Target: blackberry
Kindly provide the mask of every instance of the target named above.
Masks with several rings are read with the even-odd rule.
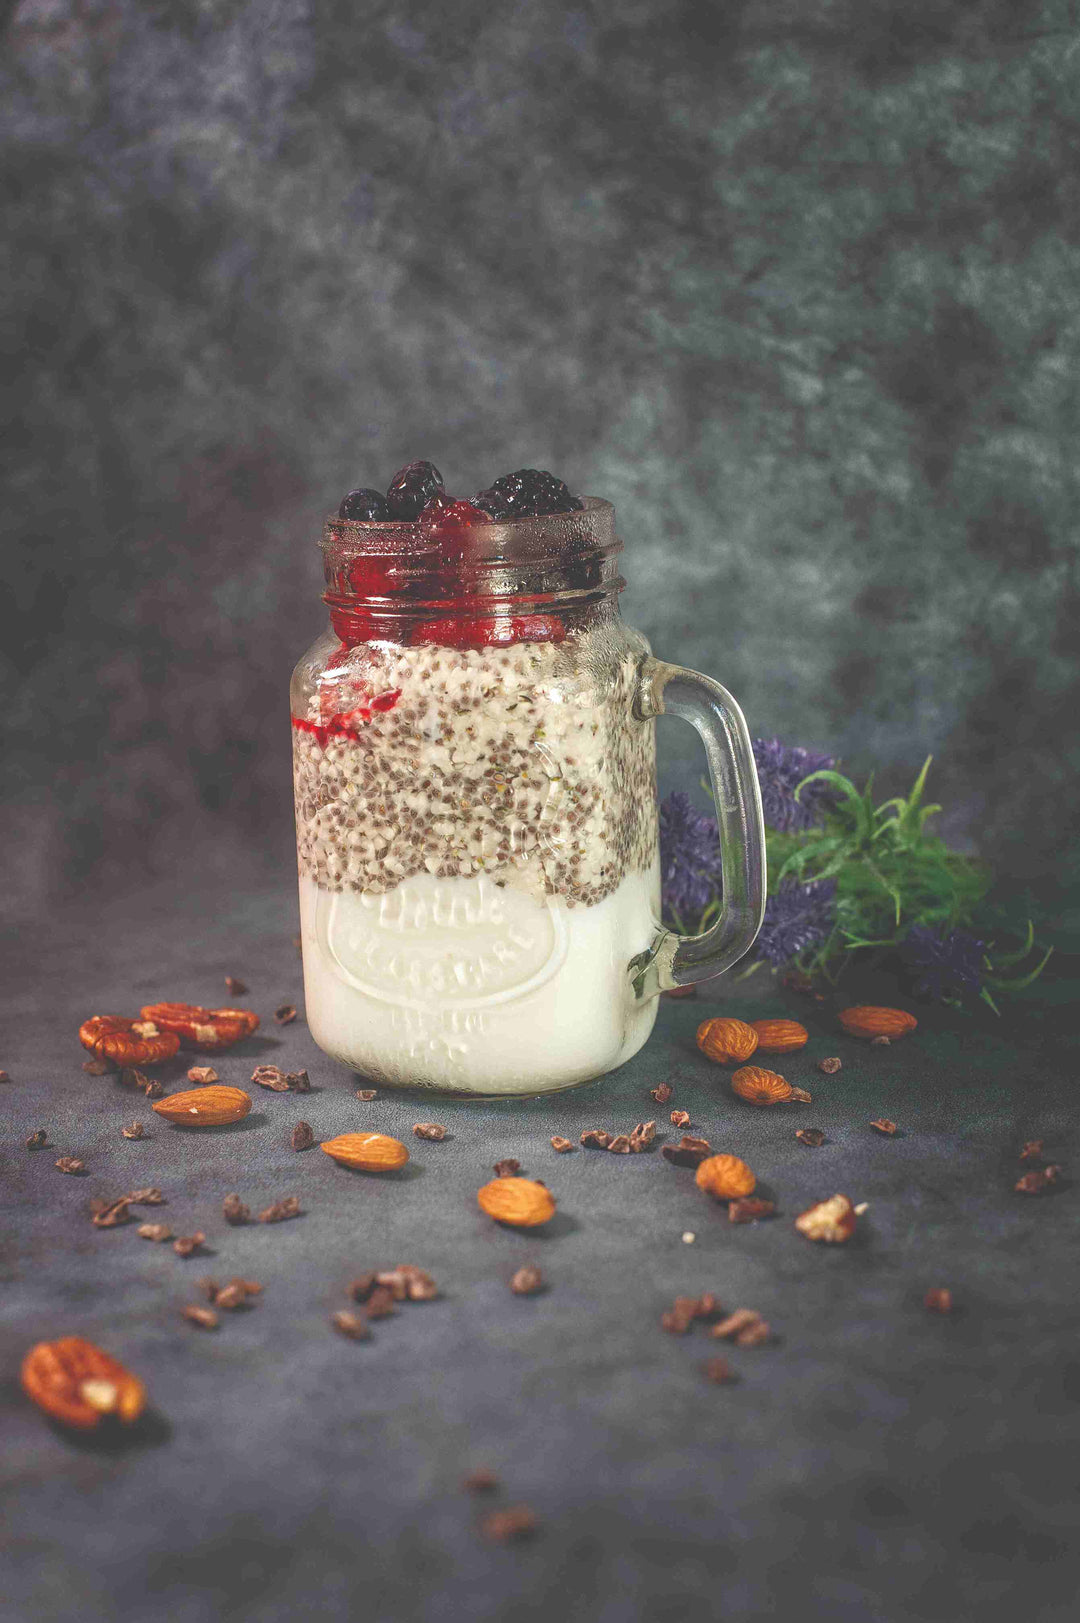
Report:
[[[432,498],[444,492],[443,477],[431,462],[424,460],[417,460],[401,468],[394,476],[388,488],[386,497],[392,516],[400,520],[410,520],[416,518]]]
[[[473,502],[497,520],[562,513],[583,509],[583,502],[571,494],[566,484],[546,470],[522,469],[497,479],[491,487],[477,494]]]
[[[339,518],[356,521],[388,521],[392,516],[388,502],[379,492],[368,488],[360,488],[349,492],[340,504]]]

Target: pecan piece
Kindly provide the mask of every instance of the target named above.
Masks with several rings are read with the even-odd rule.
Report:
[[[826,1141],[826,1135],[824,1131],[815,1127],[804,1127],[795,1131],[795,1138],[809,1147],[821,1147]]]
[[[673,1126],[684,1129],[690,1126],[691,1118],[689,1113],[685,1110],[675,1109],[670,1114],[670,1120]]]
[[[92,1201],[90,1206],[92,1223],[99,1228],[109,1228],[126,1224],[130,1220],[129,1197],[121,1197],[110,1202],[99,1200]]]
[[[61,1156],[54,1163],[55,1167],[62,1173],[70,1175],[75,1175],[85,1170],[85,1163],[80,1159],[69,1156]]]
[[[79,1027],[79,1040],[95,1057],[119,1067],[156,1064],[176,1054],[180,1045],[179,1038],[145,1017],[141,1022],[118,1016],[94,1016]]]
[[[632,1147],[630,1135],[624,1134],[618,1134],[610,1140],[607,1146],[608,1152],[616,1154],[631,1154]]]
[[[447,1136],[447,1131],[445,1127],[439,1124],[431,1122],[421,1122],[415,1124],[413,1129],[414,1135],[421,1139],[438,1142],[444,1140]]]
[[[135,1121],[121,1129],[121,1135],[126,1139],[134,1141],[142,1139],[145,1135],[145,1131],[143,1126],[139,1121]]]
[[[842,1068],[842,1063],[840,1058],[835,1056],[830,1056],[819,1061],[817,1065],[817,1069],[824,1074],[829,1075],[838,1073]]]
[[[137,1228],[137,1235],[145,1240],[156,1242],[163,1242],[173,1237],[172,1231],[166,1224],[144,1223]]]
[[[1042,1168],[1030,1171],[1023,1175],[1014,1186],[1014,1191],[1027,1195],[1043,1195],[1057,1182],[1061,1167],[1054,1165],[1048,1165]]]
[[[259,1065],[253,1070],[251,1081],[260,1086],[269,1090],[279,1092],[289,1091],[289,1083],[284,1072],[276,1065]]]
[[[896,1123],[886,1118],[882,1118],[870,1121],[869,1125],[879,1133],[886,1136],[894,1136],[898,1130]]]
[[[630,1149],[632,1153],[640,1153],[648,1149],[654,1141],[656,1136],[656,1122],[651,1120],[637,1123],[629,1136],[630,1140]]]
[[[843,1243],[850,1239],[855,1230],[857,1222],[856,1211],[848,1197],[842,1194],[837,1194],[829,1199],[818,1203],[795,1218],[795,1228],[808,1239],[827,1243]]]
[[[177,1238],[173,1243],[174,1253],[183,1258],[189,1257],[201,1248],[205,1240],[205,1234],[197,1230],[194,1234]]]
[[[612,1142],[612,1135],[602,1130],[596,1129],[584,1130],[580,1136],[580,1143],[585,1147],[605,1150],[609,1148]]]
[[[573,1151],[575,1147],[571,1140],[559,1135],[555,1135],[551,1137],[550,1143],[557,1153],[564,1154]]]

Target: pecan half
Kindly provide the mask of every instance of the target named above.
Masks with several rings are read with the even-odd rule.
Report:
[[[21,1384],[31,1400],[51,1418],[79,1430],[92,1430],[107,1416],[126,1424],[134,1422],[145,1408],[146,1394],[143,1384],[117,1361],[94,1344],[80,1337],[68,1337],[52,1342],[39,1342],[28,1351],[21,1366]]]

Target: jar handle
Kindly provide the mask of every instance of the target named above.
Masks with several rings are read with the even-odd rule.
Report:
[[[629,968],[636,997],[645,1000],[664,990],[693,985],[724,972],[748,952],[760,929],[765,907],[766,867],[764,824],[755,761],[746,723],[738,704],[720,684],[696,672],[651,658],[644,661],[634,702],[634,715],[643,720],[669,713],[690,722],[701,736],[707,755],[721,846],[722,904],[720,916],[708,930],[696,936],[680,936],[660,926],[650,947],[631,961]]]

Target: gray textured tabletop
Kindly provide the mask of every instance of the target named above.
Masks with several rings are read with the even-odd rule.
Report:
[[[7,1512],[1,1615],[17,1620],[209,1620],[527,1618],[650,1619],[950,1620],[1022,1611],[1047,1623],[1074,1616],[1080,1510],[1075,1497],[1080,1366],[1075,1303],[1076,1198],[1068,1180],[1043,1200],[1014,1195],[1019,1145],[1037,1137],[1068,1170],[1075,1133],[1075,1048],[1057,1049],[1055,1010],[1029,1003],[1011,1020],[929,1013],[908,1042],[876,1050],[839,1035],[828,1006],[796,999],[763,975],[694,1001],[665,1001],[653,1040],[619,1073],[556,1097],[498,1102],[388,1095],[360,1103],[356,1080],[317,1052],[303,1023],[276,1028],[274,1005],[301,999],[292,897],[281,894],[155,896],[58,923],[6,954],[0,1183],[3,1224],[0,1363]],[[113,1078],[86,1076],[75,1032],[85,1015],[168,998],[219,1003],[226,972],[247,980],[262,1032],[217,1063],[223,1080],[246,1085],[256,1062],[310,1070],[311,1095],[261,1093],[243,1124],[198,1135],[174,1130]],[[16,1373],[30,1343],[75,1333],[99,1342],[147,1381],[153,1412],[121,1447],[62,1434],[24,1399]],[[715,1146],[743,1155],[780,1209],[773,1220],[739,1227],[658,1154],[554,1153],[549,1136],[664,1117],[676,1105]],[[813,1105],[756,1111],[731,1099],[727,1076],[695,1051],[696,1023],[718,1007],[803,1018],[812,1041],[784,1070],[813,1093]],[[710,1385],[701,1365],[721,1348],[702,1328],[673,1337],[658,1322],[673,1296],[705,1292],[761,1311],[776,1331],[772,1345],[727,1351],[738,1382]],[[430,1269],[443,1295],[379,1321],[364,1344],[340,1337],[328,1324],[356,1273],[401,1262]],[[475,1193],[504,1155],[549,1184],[560,1207],[546,1234],[507,1231],[479,1213]],[[371,1126],[407,1140],[412,1158],[402,1173],[379,1179],[290,1148],[290,1127],[303,1116],[319,1138]],[[126,1228],[94,1229],[87,1202],[156,1183],[169,1203],[154,1213],[180,1234],[204,1229],[209,1254],[184,1260]],[[253,1276],[266,1287],[257,1305],[203,1334],[179,1317],[204,1274]],[[810,1245],[791,1226],[799,1210],[839,1190],[870,1205],[850,1245]],[[305,1215],[277,1226],[227,1227],[220,1201],[234,1189],[254,1208],[296,1192]],[[540,1519],[531,1542],[493,1546],[477,1530],[486,1510],[524,1501]],[[524,1261],[544,1269],[547,1292],[519,1298],[507,1281]],[[462,1491],[462,1476],[484,1465],[502,1485],[483,1501]],[[922,1296],[936,1284],[953,1289],[953,1315],[928,1314]],[[444,1143],[413,1139],[418,1118],[443,1122]],[[803,1147],[793,1130],[812,1123],[828,1134],[822,1149]],[[59,1153],[80,1155],[88,1173],[63,1177],[53,1165]],[[54,1150],[28,1152],[24,1138],[43,1125]],[[902,1128],[891,1140],[867,1125],[884,1113]],[[648,1095],[660,1079],[675,1089],[664,1111]],[[119,1135],[134,1117],[148,1129],[137,1143]],[[826,1054],[843,1058],[836,1076],[815,1070]],[[176,1086],[179,1060],[159,1072]]]

